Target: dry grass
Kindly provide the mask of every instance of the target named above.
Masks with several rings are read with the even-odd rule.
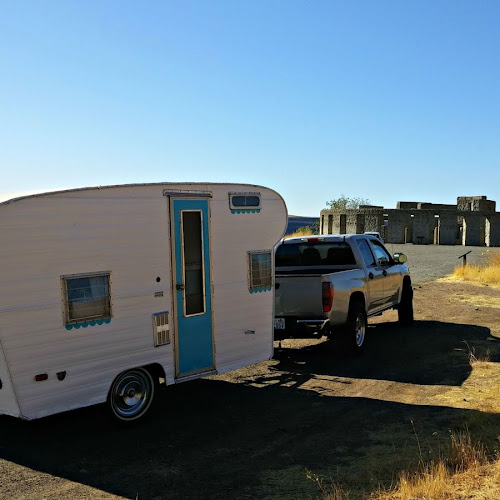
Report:
[[[374,492],[362,497],[368,500],[412,500],[423,499],[427,500],[490,499],[500,498],[500,459],[490,461],[483,446],[472,441],[470,434],[467,429],[462,432],[451,434],[449,450],[446,458],[425,465],[422,460],[420,470],[414,473],[403,472],[394,488],[386,489],[381,488]],[[339,484],[334,484],[329,488],[325,487],[322,480],[308,472],[308,478],[316,482],[323,495],[323,500],[347,500],[351,498],[349,492],[344,490]]]
[[[285,237],[297,237],[314,235],[315,234],[313,230],[310,226],[306,226],[301,228],[299,228],[296,232],[285,235]]]
[[[455,277],[463,280],[486,285],[495,285],[500,286],[500,252],[487,250],[488,256],[488,262],[484,265],[474,265],[468,264],[465,266],[457,267],[452,275]]]
[[[466,457],[467,464],[461,462],[464,470],[455,471],[444,461],[429,466],[421,473],[414,475],[403,474],[396,488],[391,491],[381,491],[369,496],[370,500],[402,500],[425,499],[431,500],[480,499],[493,499],[500,498],[500,460],[488,464],[485,459],[479,459],[473,452],[473,456]],[[480,453],[476,448],[475,452]]]
[[[322,492],[322,496],[324,500],[349,500],[350,496],[349,493],[344,490],[341,485],[337,483],[333,483],[329,486],[325,485],[323,478],[319,476],[308,470],[306,470],[306,477],[316,483],[318,489]]]
[[[462,472],[452,473],[445,463],[441,462],[428,466],[425,471],[415,475],[403,474],[395,488],[389,491],[378,491],[364,498],[371,500],[473,500],[496,499],[500,498],[500,459],[490,464],[476,464]],[[324,494],[323,500],[348,500],[352,497],[338,485],[335,485],[329,493]]]

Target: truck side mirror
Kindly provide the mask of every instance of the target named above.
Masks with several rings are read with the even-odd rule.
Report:
[[[398,264],[402,264],[406,262],[407,262],[407,258],[405,254],[401,253],[395,253],[393,257],[395,262]]]
[[[378,265],[381,266],[387,266],[389,263],[387,259],[388,258],[382,257],[381,256],[378,260]]]

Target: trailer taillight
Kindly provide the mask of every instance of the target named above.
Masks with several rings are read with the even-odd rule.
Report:
[[[322,282],[322,298],[323,312],[328,312],[331,310],[333,299],[334,292],[332,283],[328,282]]]

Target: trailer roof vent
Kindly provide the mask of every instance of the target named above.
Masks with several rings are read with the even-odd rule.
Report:
[[[156,347],[170,343],[169,320],[169,314],[167,310],[166,311],[153,314],[153,321],[154,343],[155,347]]]

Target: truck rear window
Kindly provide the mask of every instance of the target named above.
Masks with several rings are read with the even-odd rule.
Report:
[[[298,267],[342,265],[355,265],[356,263],[351,247],[347,243],[341,242],[299,242],[301,243],[283,244],[277,248],[275,258],[275,267]]]

